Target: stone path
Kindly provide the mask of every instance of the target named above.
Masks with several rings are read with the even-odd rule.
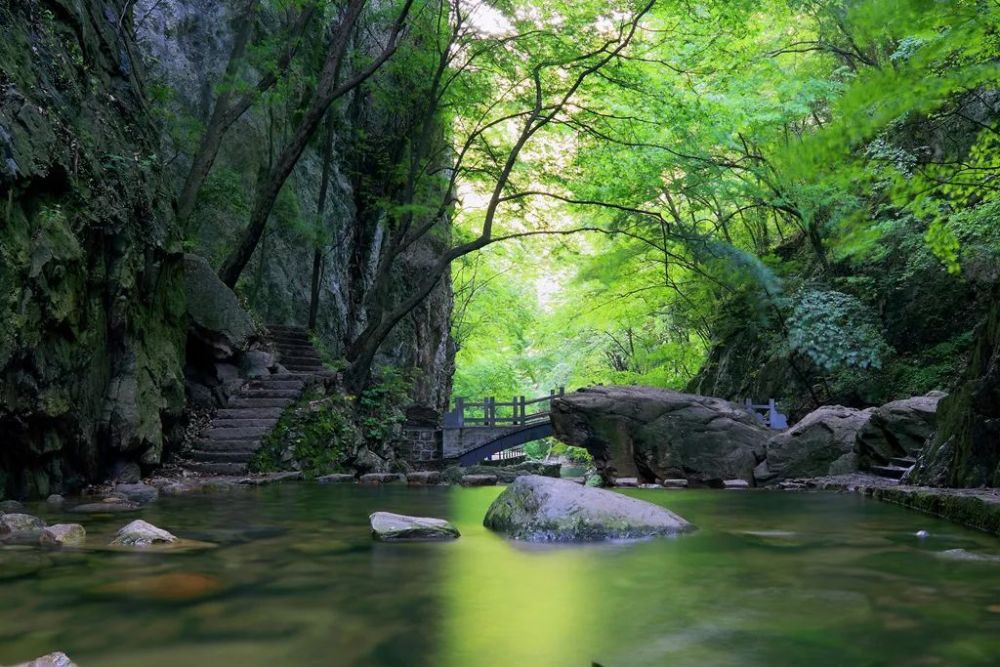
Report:
[[[267,329],[277,352],[277,361],[287,372],[248,381],[238,394],[231,397],[227,406],[218,410],[189,453],[183,467],[194,472],[216,475],[245,475],[248,471],[248,464],[263,440],[276,425],[282,412],[298,398],[309,381],[329,373],[324,367],[304,328],[281,325],[268,325]]]

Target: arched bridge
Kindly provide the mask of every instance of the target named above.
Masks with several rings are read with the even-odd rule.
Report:
[[[551,435],[553,431],[550,418],[551,402],[554,397],[564,395],[564,388],[559,388],[540,398],[527,399],[523,396],[516,397],[510,402],[497,402],[494,397],[488,397],[479,402],[470,402],[463,398],[456,398],[453,410],[444,415],[442,444],[443,458],[455,461],[462,465],[472,465],[496,454]]]

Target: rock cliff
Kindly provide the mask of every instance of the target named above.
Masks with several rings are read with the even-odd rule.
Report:
[[[154,464],[160,460],[165,435],[185,405],[181,372],[186,320],[183,298],[180,235],[169,211],[158,159],[159,137],[145,100],[141,59],[127,29],[123,29],[124,1],[112,0],[81,2],[24,0],[0,5],[0,193],[0,291],[3,315],[0,319],[0,491],[13,495],[41,495],[100,476],[120,461]]]

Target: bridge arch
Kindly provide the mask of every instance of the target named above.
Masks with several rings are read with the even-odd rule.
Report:
[[[460,397],[455,399],[454,409],[444,415],[442,446],[444,459],[456,461],[462,465],[472,465],[500,452],[553,435],[553,430],[550,416],[552,399],[565,393],[564,388],[559,388],[542,397],[527,400],[524,396],[516,397],[510,402],[497,402],[494,397],[488,397],[479,402],[470,402]]]

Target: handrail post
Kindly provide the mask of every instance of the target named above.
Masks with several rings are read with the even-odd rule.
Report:
[[[464,397],[455,397],[455,411],[458,417],[458,424],[460,428],[464,426],[464,413],[465,407],[464,403],[465,401]]]
[[[521,395],[520,398],[520,417],[519,424],[522,425],[526,424],[526,407],[525,396]]]

